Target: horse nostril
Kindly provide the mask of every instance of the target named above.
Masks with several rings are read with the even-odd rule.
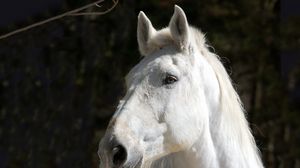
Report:
[[[115,166],[120,166],[126,161],[127,155],[126,150],[122,145],[119,145],[115,146],[112,150],[112,161]]]

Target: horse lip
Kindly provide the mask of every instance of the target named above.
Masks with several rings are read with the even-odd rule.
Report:
[[[133,160],[130,160],[126,161],[122,167],[119,168],[141,168],[143,157],[141,156],[139,157],[132,161]]]
[[[141,157],[133,161],[131,161],[129,160],[124,163],[124,165],[120,166],[114,166],[102,167],[105,168],[141,168],[142,162],[142,158],[144,157]],[[102,168],[101,166],[100,168]]]
[[[143,159],[143,156],[139,154],[135,151],[136,152],[132,151],[137,154],[136,156],[129,158],[122,164],[124,165],[118,166],[114,166],[112,162],[108,157],[107,154],[109,153],[102,151],[103,152],[98,151],[100,158],[100,168],[141,168]]]

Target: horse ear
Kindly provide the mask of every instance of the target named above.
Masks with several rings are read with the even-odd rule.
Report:
[[[153,27],[150,20],[147,17],[144,13],[145,12],[140,11],[139,15],[138,16],[137,34],[139,48],[141,55],[147,56],[146,55],[148,54],[149,50],[148,41],[153,35],[156,31]]]
[[[172,37],[175,42],[179,47],[182,50],[187,48],[189,43],[189,27],[188,22],[186,16],[184,12],[179,6],[175,5],[174,9],[174,13],[170,21],[169,26]]]

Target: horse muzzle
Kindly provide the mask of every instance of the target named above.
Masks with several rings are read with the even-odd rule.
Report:
[[[141,166],[142,158],[143,158],[141,152],[138,151],[138,150],[127,147],[118,141],[114,136],[109,136],[111,137],[105,136],[101,141],[99,145],[98,154],[100,158],[100,168],[130,168],[137,168]]]

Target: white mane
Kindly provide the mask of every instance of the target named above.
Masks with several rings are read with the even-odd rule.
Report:
[[[226,166],[223,164],[230,163],[234,165],[226,165],[229,167],[253,167],[252,165],[258,165],[259,167],[263,167],[258,153],[258,150],[255,144],[255,141],[251,133],[247,122],[245,116],[241,101],[238,95],[232,85],[231,80],[226,71],[224,67],[220,61],[218,56],[210,52],[205,45],[203,37],[203,34],[195,29],[191,29],[193,33],[196,38],[196,42],[203,55],[210,64],[214,71],[218,80],[220,88],[220,108],[214,116],[219,118],[213,118],[210,124],[218,124],[218,127],[213,127],[212,133],[215,145],[219,147],[218,152],[220,164]],[[241,161],[240,165],[232,161]],[[226,158],[225,155],[232,155]],[[224,141],[224,139],[228,139],[228,141]],[[225,160],[223,159],[233,159],[231,160]]]

